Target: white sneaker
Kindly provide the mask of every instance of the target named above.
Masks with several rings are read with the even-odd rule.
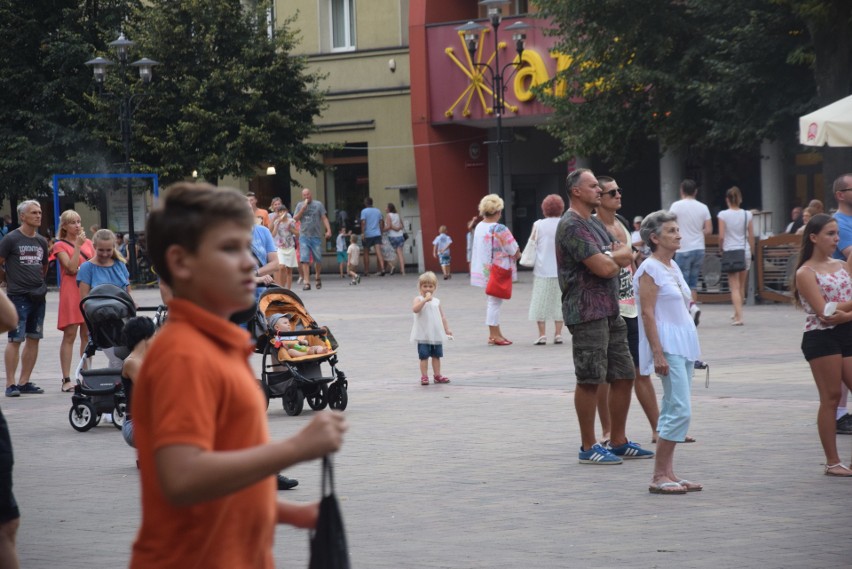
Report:
[[[689,307],[689,312],[693,319],[696,326],[698,326],[701,313],[699,306],[694,302],[692,302]]]

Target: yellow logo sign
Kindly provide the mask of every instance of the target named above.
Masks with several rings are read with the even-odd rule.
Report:
[[[493,86],[486,81],[485,73],[489,73],[489,67],[495,60],[496,52],[492,53],[488,59],[483,62],[484,35],[492,30],[485,28],[479,31],[478,46],[474,59],[467,49],[463,31],[459,31],[458,35],[465,55],[465,63],[456,58],[454,47],[447,47],[444,52],[471,82],[445,113],[445,117],[452,118],[457,107],[464,102],[461,113],[465,118],[472,115],[471,108],[474,97],[478,100],[484,114],[489,116],[493,114],[493,107],[486,105],[485,94],[490,95],[493,101],[495,97]],[[516,71],[513,80],[513,91],[516,101],[527,102],[535,98],[534,88],[547,83],[551,80],[544,61],[536,51],[524,50],[520,57],[516,55],[511,63]],[[556,52],[551,52],[550,57],[556,60],[556,74],[567,70],[573,62],[573,58]],[[554,87],[557,95],[564,96],[566,87],[564,79],[558,79]],[[504,107],[513,113],[518,113],[520,107],[507,103],[504,98]],[[497,50],[505,50],[507,46],[506,42],[498,42]],[[549,93],[553,91],[549,86],[545,91]]]

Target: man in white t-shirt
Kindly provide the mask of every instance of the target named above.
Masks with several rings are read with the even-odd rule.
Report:
[[[690,311],[697,325],[700,314],[700,310],[695,302],[697,298],[697,287],[698,279],[705,253],[705,235],[712,234],[712,224],[710,212],[707,206],[696,199],[697,187],[696,182],[690,179],[684,179],[680,186],[680,194],[682,199],[674,202],[670,207],[670,211],[676,214],[681,237],[681,248],[676,252],[675,260],[691,290],[693,303],[690,307]]]

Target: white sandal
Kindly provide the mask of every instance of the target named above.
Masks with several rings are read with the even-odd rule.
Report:
[[[851,469],[842,463],[838,463],[833,465],[825,465],[825,475],[829,476],[838,477],[852,477],[852,469]],[[829,472],[830,470],[836,468],[841,468],[844,472],[839,474]]]
[[[563,343],[563,339],[561,335],[556,335],[554,338],[554,344],[561,344]]]
[[[541,336],[535,341],[533,345],[545,345],[546,343],[546,336]]]

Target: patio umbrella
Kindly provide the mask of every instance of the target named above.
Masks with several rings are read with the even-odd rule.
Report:
[[[799,118],[800,136],[800,144],[811,146],[852,147],[852,96],[848,96],[829,105]]]

